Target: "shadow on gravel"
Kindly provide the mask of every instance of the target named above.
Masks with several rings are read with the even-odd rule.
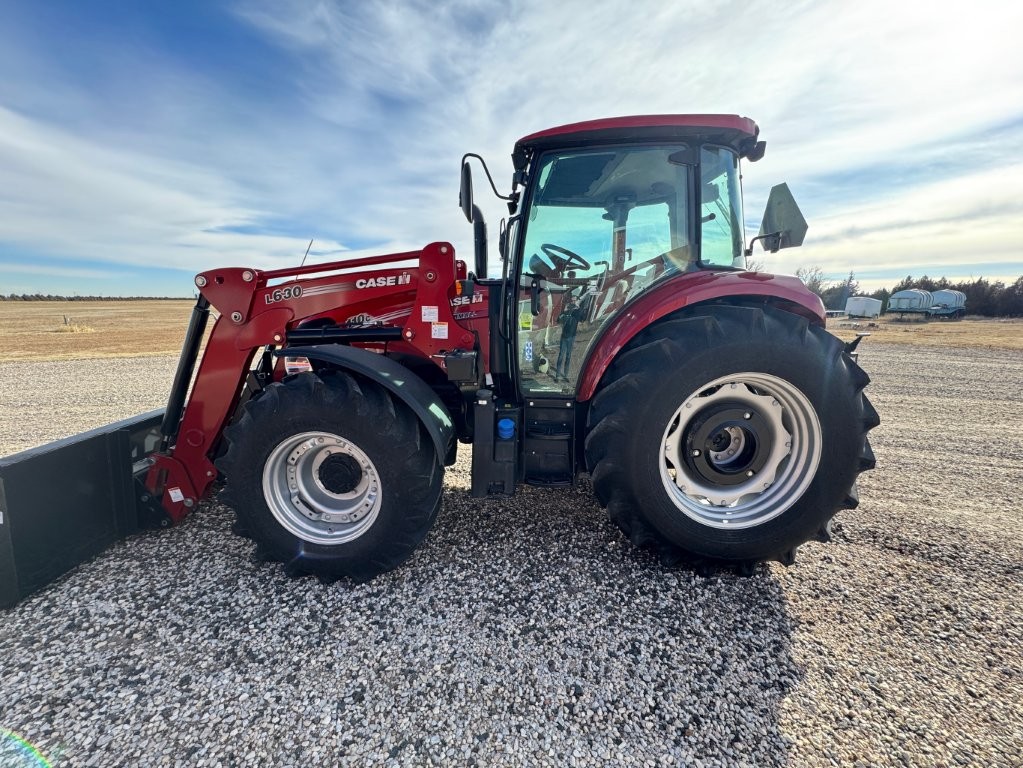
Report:
[[[801,676],[790,654],[791,623],[778,585],[764,566],[748,579],[726,574],[703,579],[687,570],[664,568],[620,537],[585,488],[555,493],[528,488],[512,499],[474,501],[464,489],[448,488],[439,520],[422,548],[404,567],[364,585],[288,579],[279,565],[252,562],[253,544],[230,533],[230,513],[210,503],[178,529],[134,537],[3,616],[0,625],[0,727],[15,730],[46,753],[63,752],[63,765],[108,764],[156,765],[162,756],[238,764],[311,764],[608,765],[674,759],[674,764],[783,766],[790,748],[777,723],[781,701]]]

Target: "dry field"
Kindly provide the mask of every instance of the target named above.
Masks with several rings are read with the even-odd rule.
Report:
[[[879,466],[860,478],[860,507],[839,514],[835,542],[803,545],[794,568],[763,564],[750,579],[725,573],[703,579],[684,569],[666,568],[622,538],[583,483],[572,491],[524,489],[511,499],[470,499],[468,451],[449,469],[438,523],[409,563],[365,585],[288,579],[279,565],[254,562],[252,542],[231,534],[231,513],[213,498],[179,527],[132,537],[9,611],[0,611],[0,766],[22,754],[3,733],[14,731],[61,766],[464,765],[798,766],[1017,767],[1023,765],[1023,541],[1018,498],[1023,487],[1022,322],[967,321],[913,326],[887,323],[861,346],[861,362],[873,379],[868,391],[883,421],[871,435]],[[0,454],[152,408],[166,395],[176,359],[167,357],[10,362],[0,366]],[[137,348],[153,355],[145,304],[131,304],[120,318],[138,329]],[[188,309],[182,301],[179,316],[164,315],[167,350],[176,352]],[[12,344],[10,304],[0,303],[4,344]],[[64,352],[94,357],[80,346]],[[856,329],[833,329],[848,339]]]
[[[910,344],[918,346],[1023,350],[1023,319],[991,319],[975,317],[968,317],[960,321],[933,320],[926,322],[911,319],[901,320],[885,316],[876,321],[850,321],[846,319],[829,319],[828,327],[835,335],[849,341],[859,333],[869,333],[870,337],[862,343],[865,350],[872,344]]]
[[[178,354],[194,300],[145,300],[140,301],[104,301],[52,302],[0,301],[0,342],[7,360],[60,360],[105,357]]]
[[[66,302],[40,302],[0,301],[0,340],[7,360],[61,360],[106,357],[151,356],[178,354],[194,301],[189,300],[148,300],[140,301]],[[1023,350],[1023,319],[996,320],[972,318],[957,322],[939,321],[926,322],[904,321],[884,317],[874,323],[829,319],[828,329],[844,340],[851,340],[859,331],[872,334],[863,345],[863,350],[879,342],[925,346]]]

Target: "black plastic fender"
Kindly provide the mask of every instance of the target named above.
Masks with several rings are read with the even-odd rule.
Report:
[[[425,426],[435,445],[438,456],[443,458],[445,466],[455,462],[456,439],[454,422],[442,401],[433,389],[421,378],[406,367],[383,355],[359,348],[335,344],[304,347],[288,347],[274,352],[279,357],[303,357],[313,361],[327,364],[368,378],[380,384],[391,392],[409,407]]]

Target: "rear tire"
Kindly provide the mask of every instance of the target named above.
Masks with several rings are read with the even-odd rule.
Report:
[[[710,305],[676,315],[645,330],[611,365],[591,403],[585,447],[594,490],[614,521],[637,545],[655,545],[668,563],[682,558],[701,564],[731,564],[747,574],[755,562],[772,559],[791,564],[798,546],[811,538],[826,538],[834,511],[857,506],[855,483],[858,473],[875,465],[866,434],[879,420],[862,391],[870,379],[847,353],[839,340],[800,317],[779,310]]]
[[[222,499],[237,512],[237,529],[255,541],[261,558],[281,561],[293,575],[312,574],[327,578],[347,576],[363,582],[408,560],[432,526],[440,505],[443,471],[433,443],[415,415],[378,383],[336,371],[322,375],[303,373],[271,385],[245,406],[239,419],[224,433],[228,448],[218,465],[227,477]]]

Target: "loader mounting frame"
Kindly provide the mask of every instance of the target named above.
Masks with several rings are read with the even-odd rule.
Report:
[[[254,357],[262,349],[287,350],[290,344],[305,346],[318,335],[323,343],[339,342],[338,334],[374,350],[395,349],[423,357],[443,369],[447,355],[458,350],[478,352],[478,338],[454,318],[450,303],[458,282],[466,280],[466,265],[455,260],[453,247],[447,243],[432,243],[421,250],[271,271],[236,268],[211,270],[195,276],[200,294],[190,322],[162,429],[162,449],[148,458],[140,493],[158,501],[167,519],[162,524],[178,523],[204,497],[218,475],[213,461],[222,431],[235,411]],[[323,330],[297,328],[304,320],[321,317],[340,307],[376,302],[390,308],[401,294],[408,294],[408,312],[390,323],[364,328],[336,328],[334,338]],[[219,312],[196,370],[196,363],[210,308]],[[187,390],[194,377],[191,394]]]

